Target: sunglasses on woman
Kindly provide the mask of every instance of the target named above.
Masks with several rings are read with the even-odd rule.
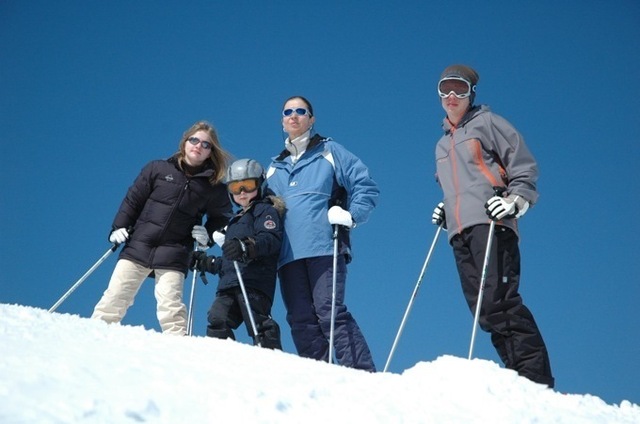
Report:
[[[438,93],[441,98],[446,98],[452,93],[459,99],[463,99],[468,97],[471,95],[472,91],[475,92],[476,87],[474,84],[473,88],[468,81],[462,78],[458,77],[447,77],[439,81],[438,86]]]
[[[212,148],[212,143],[208,141],[203,141],[196,137],[190,137],[186,140],[194,146],[196,146],[201,143],[202,148],[207,150]]]
[[[248,179],[233,181],[227,183],[228,190],[231,194],[238,195],[243,191],[246,193],[251,193],[255,191],[259,188],[259,183],[258,179],[252,178]]]
[[[289,108],[283,110],[283,116],[287,117],[292,115],[294,112],[296,115],[303,116],[309,114],[308,110],[304,108]]]

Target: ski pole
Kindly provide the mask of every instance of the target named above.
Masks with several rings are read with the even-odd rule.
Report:
[[[388,368],[393,355],[404,328],[407,319],[412,307],[426,270],[439,236],[442,229],[442,223],[437,229],[421,271],[407,307],[394,341],[383,371],[386,372]]]
[[[193,332],[193,315],[194,313],[193,308],[195,296],[196,285],[197,273],[195,269],[193,271],[193,275],[191,288],[189,305],[187,323],[187,336],[191,336]],[[195,251],[203,250],[205,249],[200,249],[200,245],[196,245]]]
[[[472,356],[479,317],[482,303],[483,295],[486,279],[488,264],[490,256],[490,251],[492,246],[494,227],[495,229],[495,221],[492,220],[489,228],[489,232],[486,250],[484,260],[479,291],[478,298],[475,311],[473,327],[468,357],[469,361],[472,357]]]
[[[495,221],[493,218],[490,225],[486,249],[484,258],[480,284],[478,298],[474,316],[474,320],[471,339],[468,357],[469,360],[472,359],[473,350],[479,317],[482,304],[483,294],[486,281],[486,276],[489,262],[495,227]],[[506,187],[494,186],[494,194],[501,197],[506,190]]]
[[[110,255],[118,248],[119,244],[114,243],[96,263],[75,283],[55,304],[50,308],[48,312],[53,312],[82,284],[107,258]]]
[[[334,230],[333,235],[334,243],[333,262],[332,285],[332,299],[331,308],[330,329],[329,348],[328,363],[332,364],[333,354],[334,339],[335,317],[336,293],[337,279],[337,274],[336,276],[337,268],[338,246],[338,224],[334,224]]]
[[[193,306],[195,294],[196,284],[197,272],[194,271],[193,274],[190,297],[188,314],[187,323],[187,336],[191,336],[193,332]]]
[[[237,261],[233,261],[239,283],[244,299],[251,325],[254,336],[254,340],[259,347],[263,347],[262,346],[259,340],[257,329],[253,315],[252,309],[251,309],[248,296],[246,290],[243,280],[241,272]]]

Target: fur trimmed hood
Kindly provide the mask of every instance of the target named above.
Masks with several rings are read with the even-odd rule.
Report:
[[[281,197],[274,195],[269,195],[264,199],[271,202],[278,213],[280,217],[283,217],[286,211],[286,205],[284,201]]]

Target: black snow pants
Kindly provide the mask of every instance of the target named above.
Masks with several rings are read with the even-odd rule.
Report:
[[[547,349],[537,325],[530,310],[525,306],[519,293],[520,265],[520,255],[517,235],[510,229],[495,225],[495,233],[491,249],[479,319],[480,328],[491,334],[491,340],[499,355],[507,368],[515,370],[518,374],[538,383],[554,386]],[[451,241],[464,295],[472,314],[475,313],[490,225],[477,225],[466,229],[460,234],[455,235]]]
[[[235,340],[233,330],[238,328],[244,322],[249,336],[257,343],[253,332],[250,319],[240,287],[235,287],[219,291],[208,313],[207,336],[224,339],[229,338]],[[271,317],[272,300],[261,291],[250,288],[246,288],[249,301],[258,334],[258,339],[262,347],[273,349],[282,349],[279,325]]]

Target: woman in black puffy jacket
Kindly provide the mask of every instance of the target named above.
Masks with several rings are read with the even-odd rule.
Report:
[[[220,145],[215,129],[205,121],[196,123],[184,133],[180,141],[178,152],[166,160],[155,160],[145,166],[128,191],[115,217],[109,239],[112,243],[124,245],[108,286],[102,297],[95,307],[92,318],[98,318],[110,323],[121,321],[145,278],[149,276],[155,277],[155,295],[157,302],[157,316],[163,333],[179,335],[186,335],[187,319],[186,307],[183,301],[183,287],[195,238],[202,244],[209,244],[208,234],[225,226],[231,215],[231,206],[223,180],[229,155]],[[203,228],[201,222],[206,214],[207,220]]]

